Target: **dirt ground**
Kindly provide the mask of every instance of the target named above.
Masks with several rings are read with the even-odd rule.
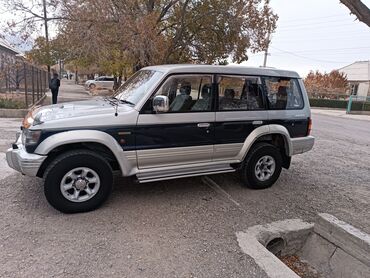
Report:
[[[271,189],[256,191],[242,188],[236,174],[229,174],[210,176],[217,186],[205,184],[200,177],[137,185],[126,179],[117,179],[112,196],[102,208],[90,213],[71,215],[64,215],[50,207],[43,196],[42,180],[23,176],[7,169],[5,163],[0,163],[0,277],[213,277],[266,277],[265,273],[248,256],[241,252],[236,239],[235,233],[253,225],[291,218],[301,218],[307,221],[314,220],[318,212],[328,212],[370,234],[370,121],[341,118],[313,113],[313,134],[317,140],[312,152],[293,157],[291,169],[283,171],[277,183]],[[0,154],[3,159],[6,147],[13,139],[20,120],[0,119]]]

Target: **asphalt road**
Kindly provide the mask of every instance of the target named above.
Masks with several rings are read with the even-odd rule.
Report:
[[[253,225],[291,218],[300,218],[312,222],[318,212],[328,212],[370,234],[370,121],[356,120],[322,115],[313,113],[314,128],[313,133],[317,140],[312,152],[293,157],[291,169],[283,171],[279,180],[271,189],[256,191],[242,188],[235,174],[210,176],[217,185],[207,185],[200,177],[137,185],[126,179],[118,179],[112,196],[102,208],[90,213],[71,215],[61,214],[48,205],[43,195],[41,179],[26,177],[9,170],[4,163],[0,163],[0,277],[204,277],[265,277],[264,273],[248,256],[241,252],[236,239],[235,233]],[[0,119],[0,158],[13,137],[20,120]]]

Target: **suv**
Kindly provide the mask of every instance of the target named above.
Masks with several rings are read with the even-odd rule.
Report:
[[[90,80],[86,81],[85,86],[86,89],[90,89],[93,90],[97,88],[109,89],[113,89],[114,83],[114,77],[102,76],[98,77],[93,80]]]
[[[111,193],[114,170],[126,177],[134,177],[139,183],[238,171],[244,186],[255,189],[263,189],[272,186],[278,178],[283,167],[288,169],[293,155],[308,151],[313,147],[314,139],[310,134],[311,122],[309,102],[302,80],[296,72],[266,68],[252,68],[236,66],[178,65],[164,65],[145,68],[137,72],[110,98],[98,98],[86,101],[66,103],[37,108],[25,117],[21,133],[6,155],[9,166],[26,175],[44,178],[44,192],[49,203],[58,210],[68,213],[90,211],[101,205]]]

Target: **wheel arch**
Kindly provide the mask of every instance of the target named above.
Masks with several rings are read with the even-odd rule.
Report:
[[[244,142],[243,146],[241,150],[238,155],[238,160],[243,161],[253,145],[258,142],[269,141],[275,142],[274,145],[279,144],[279,138],[283,139],[284,145],[284,153],[286,157],[290,158],[293,153],[293,148],[290,136],[288,130],[284,126],[278,125],[264,125],[253,130]]]
[[[130,175],[132,171],[136,169],[136,162],[132,164],[132,158],[130,159],[125,153],[122,148],[112,136],[104,132],[93,130],[75,130],[73,131],[68,131],[55,134],[46,139],[36,148],[35,153],[42,155],[47,155],[48,157],[43,163],[40,168],[37,176],[42,176],[45,169],[52,159],[64,152],[73,149],[89,149],[103,155],[104,158],[110,158],[113,162],[113,167],[118,166],[123,176]]]

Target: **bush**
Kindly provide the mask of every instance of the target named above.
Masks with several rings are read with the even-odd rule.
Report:
[[[354,101],[353,103],[352,101],[351,111],[370,111],[370,102],[364,102],[366,103],[362,102]]]
[[[335,108],[339,108],[346,109],[347,107],[347,103],[349,103],[345,100],[341,100],[323,99],[309,99],[310,105],[312,107],[320,107]]]
[[[25,103],[19,101],[8,99],[0,99],[0,108],[13,109],[25,109],[27,108],[25,104]]]
[[[348,101],[346,100],[341,100],[321,99],[315,99],[311,98],[310,100],[309,98],[310,106],[313,107],[317,107],[336,108],[347,109]],[[370,102],[368,102],[352,101],[351,111],[370,111]]]

